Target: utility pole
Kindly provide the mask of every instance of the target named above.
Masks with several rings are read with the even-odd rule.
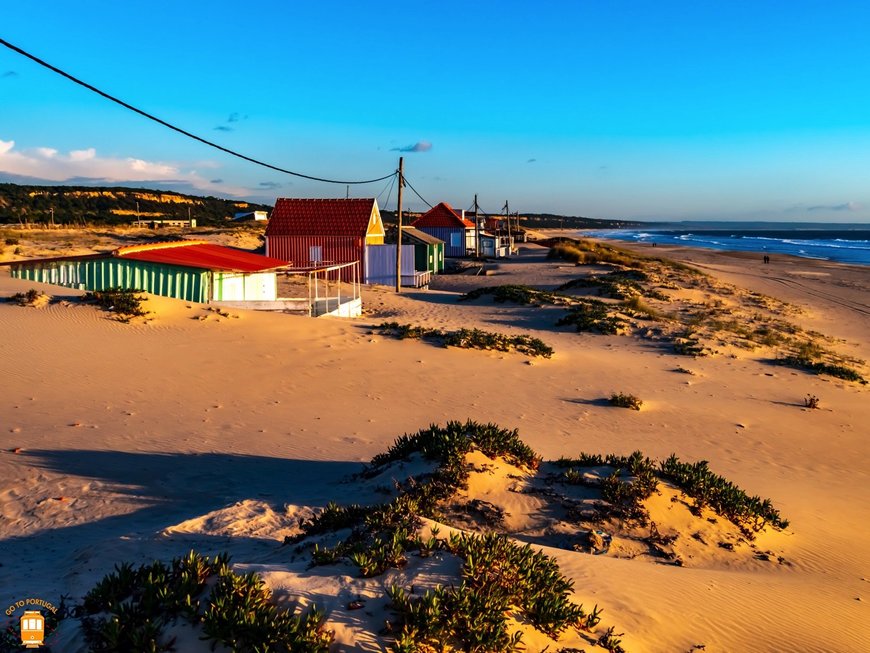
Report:
[[[475,193],[474,200],[474,210],[473,212],[475,228],[475,256],[478,257],[480,256],[480,232],[478,218],[478,197]]]
[[[52,207],[50,208],[51,218],[51,223],[52,229],[55,225],[54,218],[54,208]]]
[[[402,236],[402,195],[404,183],[403,170],[403,157],[399,157],[398,180],[397,220],[397,241],[396,264],[396,292],[401,293],[401,258]]]
[[[346,199],[349,199],[349,185],[350,184],[346,185]]]
[[[141,218],[139,206],[139,202],[137,199],[136,204],[137,224],[138,227],[141,227]]]
[[[512,244],[511,228],[510,219],[509,204],[507,200],[506,200],[504,208],[507,220],[508,242],[509,247],[508,256],[510,256],[512,252]]]

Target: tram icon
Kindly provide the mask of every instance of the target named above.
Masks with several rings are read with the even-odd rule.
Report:
[[[44,642],[45,619],[40,611],[25,611],[20,619],[20,624],[22,645],[29,649],[33,649],[41,647]]]

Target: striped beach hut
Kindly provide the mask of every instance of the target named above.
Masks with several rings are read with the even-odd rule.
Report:
[[[297,268],[340,264],[364,261],[367,245],[384,244],[384,227],[376,200],[372,198],[330,199],[278,198],[265,231],[266,255],[291,262]],[[362,278],[361,267],[357,270],[358,278]],[[344,274],[350,275],[353,271],[349,269]]]
[[[474,223],[464,217],[464,211],[460,212],[454,209],[446,202],[441,202],[413,222],[411,226],[445,242],[445,255],[449,257],[459,257],[467,255],[474,250]]]
[[[115,288],[144,291],[157,295],[204,303],[211,301],[274,301],[277,297],[276,270],[287,267],[286,262],[242,250],[194,240],[184,240],[121,247],[111,252],[90,255],[22,260],[8,263],[12,277],[84,290],[99,291]]]

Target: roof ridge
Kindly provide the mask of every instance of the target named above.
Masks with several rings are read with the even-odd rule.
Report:
[[[115,256],[123,256],[128,254],[147,251],[174,248],[195,245],[201,245],[212,244],[207,241],[200,239],[192,240],[184,239],[186,240],[165,241],[124,246],[119,247],[111,252]]]

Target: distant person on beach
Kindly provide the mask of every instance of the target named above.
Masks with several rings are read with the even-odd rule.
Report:
[[[770,259],[769,255],[764,255],[763,259],[763,263],[765,264],[769,264],[770,263]]]

